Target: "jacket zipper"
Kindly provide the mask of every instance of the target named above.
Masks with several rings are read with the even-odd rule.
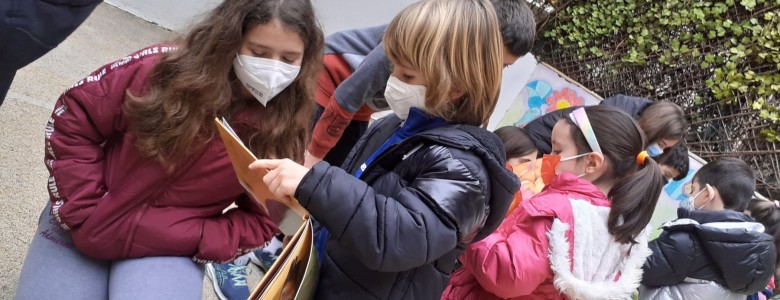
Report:
[[[144,202],[140,209],[136,213],[134,217],[131,230],[126,241],[125,246],[123,252],[123,257],[126,258],[128,257],[131,250],[133,241],[135,236],[135,233],[138,227],[141,218],[148,208],[149,205],[148,202]]]
[[[413,140],[405,140],[387,149],[381,154],[364,170],[359,179],[368,179],[364,176],[375,168],[375,166],[379,165],[379,162],[391,155],[398,149],[405,150],[406,154],[402,156],[398,163],[406,160],[410,156],[426,145],[426,143],[429,139],[418,138]],[[410,145],[414,143],[419,143],[418,145],[410,149]]]

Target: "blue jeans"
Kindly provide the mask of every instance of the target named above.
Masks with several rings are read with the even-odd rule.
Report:
[[[25,259],[14,299],[20,300],[37,299],[57,299],[61,300],[80,299],[93,300],[146,299],[181,299],[202,300],[203,266],[195,263],[188,257],[150,257],[112,261],[94,260],[81,254],[75,247],[68,231],[63,230],[51,215],[48,204],[40,217],[38,227]]]

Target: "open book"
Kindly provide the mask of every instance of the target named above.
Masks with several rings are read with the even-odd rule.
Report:
[[[275,299],[308,300],[313,298],[319,278],[319,263],[314,241],[313,225],[308,213],[293,197],[287,197],[280,199],[272,194],[263,181],[263,177],[267,174],[269,170],[251,170],[248,166],[257,159],[246,147],[225,119],[215,119],[218,130],[239,180],[250,195],[260,202],[261,206],[268,211],[266,201],[270,199],[280,202],[289,207],[303,218],[303,223],[285,247],[280,255],[262,279],[260,283],[253,291],[249,299],[253,300],[262,299]]]
[[[259,202],[264,209],[268,212],[266,201],[270,199],[275,200],[287,206],[302,217],[309,213],[299,204],[297,200],[291,197],[280,199],[271,193],[267,185],[263,182],[263,178],[268,172],[268,170],[255,170],[249,169],[249,165],[258,159],[255,156],[243,143],[235,132],[224,118],[221,119],[215,118],[219,134],[224,143],[233,166],[240,182],[250,195]]]
[[[265,299],[302,300],[314,299],[319,277],[320,267],[316,248],[314,244],[315,239],[311,220],[306,216],[303,224],[282,251],[277,260],[263,277],[248,299],[253,300]]]

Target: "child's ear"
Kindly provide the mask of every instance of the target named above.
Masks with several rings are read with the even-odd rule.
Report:
[[[450,100],[454,100],[460,98],[464,95],[465,95],[465,91],[461,85],[457,83],[454,83],[449,94],[449,98]]]
[[[604,169],[605,165],[605,158],[602,153],[594,152],[590,152],[586,157],[586,166],[585,173],[595,173],[600,171]]]
[[[722,203],[722,199],[720,199],[720,195],[719,192],[716,187],[706,184],[705,187],[707,189],[706,194],[706,199],[710,200],[711,201],[715,200]]]

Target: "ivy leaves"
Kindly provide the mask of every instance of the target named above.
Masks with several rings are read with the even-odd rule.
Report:
[[[780,124],[780,116],[776,105],[780,91],[780,0],[731,0],[711,1],[675,0],[660,1],[644,0],[587,0],[575,2],[559,14],[556,26],[545,32],[544,36],[556,40],[561,47],[576,48],[580,58],[609,56],[619,58],[623,63],[643,65],[652,60],[670,67],[693,65],[712,75],[705,81],[715,99],[724,103],[733,103],[737,97],[745,95],[754,100],[749,104],[761,118],[775,124]],[[770,141],[777,141],[780,135],[768,129],[761,132]],[[612,41],[615,36],[625,37],[616,46]]]
[[[757,4],[757,1],[755,0],[743,0],[739,3],[746,9],[750,11],[754,10]],[[763,2],[765,1],[760,1]]]

